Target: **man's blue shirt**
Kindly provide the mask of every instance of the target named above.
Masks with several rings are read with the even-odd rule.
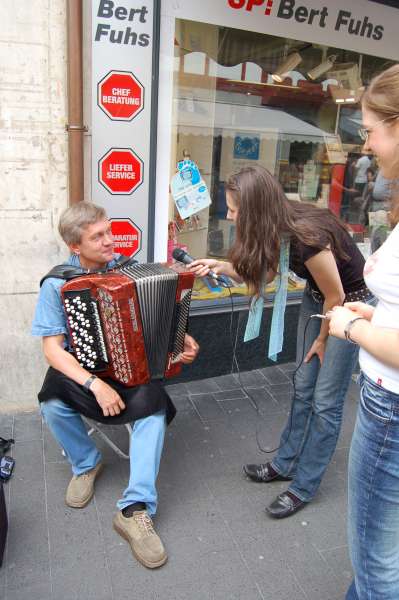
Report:
[[[66,315],[63,306],[60,290],[66,280],[54,278],[47,278],[44,282],[40,290],[31,330],[32,336],[48,337],[63,334],[66,338],[66,345],[70,345],[70,340],[67,325]],[[79,255],[71,255],[67,261],[62,264],[80,267]],[[115,255],[115,258],[107,264],[108,269],[114,267],[120,255]]]

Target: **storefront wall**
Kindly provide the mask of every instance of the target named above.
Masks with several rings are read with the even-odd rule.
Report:
[[[399,57],[395,46],[397,10],[368,0],[328,2],[284,0],[264,1],[258,0],[182,1],[164,0],[161,10],[158,135],[157,142],[157,184],[154,258],[159,261],[170,257],[172,247],[181,246],[194,256],[225,259],[234,240],[234,226],[227,220],[223,184],[229,174],[247,165],[259,164],[270,170],[280,181],[287,196],[293,200],[311,202],[330,209],[345,220],[366,255],[369,249],[368,232],[361,213],[362,197],[348,178],[349,168],[361,155],[362,141],[357,133],[361,123],[359,99],[364,88],[375,74],[394,63]],[[191,329],[203,348],[203,354],[185,377],[201,377],[220,374],[231,369],[230,313],[231,305],[229,291],[213,288],[198,279],[193,294]],[[245,286],[234,285],[232,290],[235,308],[234,327],[238,326],[237,352],[242,369],[267,365],[266,348],[274,288],[272,284],[266,291],[269,302],[265,305],[262,336],[249,344],[242,344],[248,298]],[[165,195],[176,174],[176,165],[183,160],[193,160],[209,190],[212,203],[201,210],[186,200],[183,213],[180,196]],[[287,333],[280,361],[294,360],[296,320],[303,282],[291,277],[286,318]],[[288,59],[294,59],[283,71],[280,67]]]

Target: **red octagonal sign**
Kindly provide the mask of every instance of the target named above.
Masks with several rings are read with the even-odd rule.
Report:
[[[99,181],[107,190],[110,194],[129,195],[139,187],[143,181],[144,173],[144,167],[143,162],[135,153],[131,148],[111,148],[99,161]]]
[[[142,233],[139,227],[134,222],[127,218],[128,219],[111,219],[111,228],[114,239],[114,252],[128,256],[134,256],[141,248]]]
[[[131,72],[117,71],[111,71],[98,83],[98,105],[109,118],[113,120],[119,120],[130,121],[140,113],[144,107],[144,87],[136,77]]]

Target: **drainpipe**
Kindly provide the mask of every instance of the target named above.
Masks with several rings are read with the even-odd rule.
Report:
[[[73,204],[84,199],[84,174],[83,151],[83,133],[88,130],[83,123],[83,70],[82,47],[82,0],[66,0],[67,18],[67,71],[68,93],[68,122],[66,126],[68,137],[69,181],[69,203]]]

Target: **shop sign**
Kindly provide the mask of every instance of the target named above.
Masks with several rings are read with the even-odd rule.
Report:
[[[131,72],[111,71],[98,83],[98,105],[111,120],[130,121],[140,113],[144,107],[144,88],[137,78]]]
[[[154,53],[154,23],[159,22],[154,6],[159,7],[155,0],[143,0],[139,5],[129,0],[91,0],[84,4],[84,18],[90,18],[90,22],[84,22],[85,31],[91,31],[91,111],[87,111],[91,116],[91,197],[96,204],[104,207],[114,227],[125,227],[124,231],[116,232],[116,251],[128,254],[137,253],[138,260],[145,262],[152,250],[148,248],[150,217],[153,213],[149,204],[153,201],[150,180],[146,175],[151,155],[150,141],[156,122],[157,116],[151,105],[153,77]]]
[[[116,218],[111,220],[111,228],[114,239],[114,252],[128,256],[134,256],[141,249],[142,235],[141,229],[130,219],[120,219]]]
[[[130,195],[140,186],[143,181],[143,162],[135,153],[132,149],[128,148],[123,149],[113,148],[108,151],[99,161],[98,168],[100,182],[110,194]]]
[[[343,48],[357,52],[397,60],[397,9],[367,0],[334,0],[334,2],[324,0],[221,0],[217,3],[213,0],[202,0],[198,2],[187,0],[163,0],[163,8],[165,15],[172,15],[177,18],[219,25],[297,40],[303,40],[309,43],[318,43],[332,47]]]
[[[266,15],[270,15],[273,4],[273,0],[228,0],[229,5],[233,8],[238,9],[245,8],[245,10],[250,11],[255,7],[263,6],[265,16]]]
[[[326,28],[328,19],[333,20],[334,31],[342,31],[351,35],[371,38],[378,41],[383,37],[384,27],[381,23],[373,23],[367,15],[360,17],[353,12],[346,9],[340,10],[329,11],[327,6],[320,6],[319,2],[316,9],[295,0],[281,0],[273,2],[273,0],[227,0],[230,7],[236,9],[244,9],[251,12],[255,7],[264,9],[264,14],[271,15],[273,3],[275,7],[273,13],[276,18],[288,21],[293,21],[299,24],[307,24],[322,28]]]

